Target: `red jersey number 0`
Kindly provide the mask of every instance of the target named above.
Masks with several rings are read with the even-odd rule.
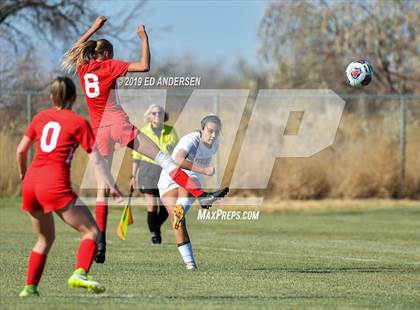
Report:
[[[49,153],[53,151],[56,148],[57,144],[58,137],[61,130],[61,125],[57,122],[48,122],[44,127],[42,131],[40,146],[42,151]],[[48,137],[51,130],[52,130],[51,138],[50,139],[48,143],[47,139]]]

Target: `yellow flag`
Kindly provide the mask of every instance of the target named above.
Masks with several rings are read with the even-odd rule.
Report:
[[[118,226],[117,230],[117,234],[120,240],[125,240],[128,227],[128,225],[132,224],[134,221],[133,222],[133,217],[131,209],[131,199],[132,193],[130,190],[130,196],[129,194],[128,202],[124,209],[120,220]]]

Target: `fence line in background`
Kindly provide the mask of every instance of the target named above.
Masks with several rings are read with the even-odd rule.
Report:
[[[407,116],[407,101],[416,100],[420,100],[420,95],[414,94],[383,94],[379,95],[363,94],[339,94],[339,96],[345,100],[351,100],[356,99],[369,101],[370,100],[399,100],[399,109],[400,113],[399,122],[399,150],[400,156],[399,169],[399,173],[401,180],[401,184],[404,184],[405,177],[406,157],[406,151],[407,147],[406,138]],[[17,92],[4,92],[3,94],[8,94],[14,96],[26,96],[26,118],[28,123],[32,120],[32,101],[34,96],[46,96],[49,94],[45,92],[27,91],[19,91]],[[170,94],[171,97],[184,97],[190,94],[190,92],[175,92]],[[215,98],[214,105],[215,112],[219,110],[219,102],[218,98]],[[255,100],[259,92],[250,92],[249,96],[254,100]],[[78,100],[84,100],[83,96],[79,95]],[[32,157],[32,149],[29,154],[29,161]]]

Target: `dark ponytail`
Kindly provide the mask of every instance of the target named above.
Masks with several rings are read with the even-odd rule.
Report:
[[[50,88],[50,93],[52,97],[53,102],[55,106],[61,109],[67,108],[73,104],[77,97],[75,84],[69,77],[65,76],[60,76],[52,81]]]
[[[212,113],[213,114],[209,114],[202,119],[201,122],[201,129],[203,130],[205,127],[207,123],[213,123],[217,125],[220,129],[221,131],[222,127],[222,123],[220,119],[217,115]]]

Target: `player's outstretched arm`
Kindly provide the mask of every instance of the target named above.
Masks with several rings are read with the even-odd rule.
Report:
[[[79,40],[73,45],[76,46],[85,42],[97,31],[103,26],[107,19],[105,16],[98,16],[95,21],[92,25],[79,39]]]
[[[25,135],[20,142],[17,148],[17,161],[21,179],[22,181],[27,170],[27,158],[28,152],[31,147],[34,141]]]
[[[148,36],[145,30],[145,29],[144,25],[140,25],[137,29],[136,31],[142,45],[140,61],[138,62],[130,63],[128,67],[128,71],[131,72],[148,72],[150,69],[150,58],[151,58],[149,45],[148,40]]]
[[[106,184],[110,189],[110,195],[115,199],[120,202],[122,201],[122,194],[118,188],[113,177],[109,168],[103,157],[100,155],[98,151],[95,151],[89,154],[89,155],[93,162],[95,168],[95,172],[97,180],[104,180]]]

